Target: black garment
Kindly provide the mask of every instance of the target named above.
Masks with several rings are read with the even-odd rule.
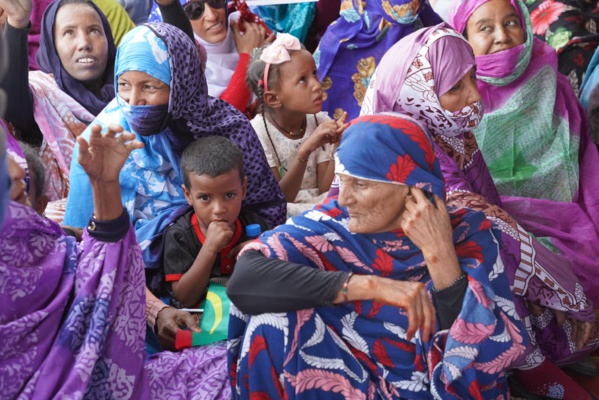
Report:
[[[191,268],[201,249],[202,245],[191,223],[191,218],[194,213],[193,208],[180,217],[171,225],[166,229],[164,243],[164,269],[167,291],[173,303],[176,307],[180,306],[172,290],[171,282],[177,281]],[[262,233],[270,228],[259,215],[248,211],[242,210],[238,218],[241,224],[241,234],[238,240],[231,244],[231,248],[250,239],[246,233],[246,226],[253,224],[260,224]],[[217,256],[211,271],[210,278],[223,277],[227,277],[231,274],[221,272],[221,257]]]
[[[22,135],[21,139],[26,142],[36,147],[40,147],[43,141],[43,137],[38,124],[34,121],[33,102],[33,96],[29,88],[28,73],[29,75],[28,44],[27,38],[32,26],[30,22],[28,29],[19,29],[13,28],[7,21],[4,33],[8,49],[8,54],[9,66],[8,71],[0,85],[6,92],[8,100],[5,115],[6,120],[12,122]]]
[[[27,29],[17,29],[7,24],[4,32],[8,50],[9,69],[0,85],[6,92],[8,100],[5,115],[6,120],[12,122],[22,135],[21,139],[35,147],[40,147],[44,137],[34,118],[33,105],[33,96],[29,88],[28,76],[29,72],[28,47],[27,37],[31,27],[31,22]],[[168,6],[159,6],[164,22],[172,24],[182,30],[195,41],[191,24],[185,14],[180,2],[176,1]]]
[[[131,224],[127,210],[123,207],[123,212],[118,218],[111,220],[98,220],[92,217],[86,228],[90,236],[97,240],[105,242],[112,243],[119,241],[125,237],[131,226]]]
[[[236,307],[246,314],[252,315],[275,312],[286,312],[317,307],[332,306],[348,275],[346,272],[340,272],[326,271],[274,258],[269,258],[254,250],[245,252],[237,261],[235,270],[227,286],[227,294]],[[462,279],[455,286],[432,293],[441,329],[448,329],[453,323],[459,314],[467,286],[467,279]]]

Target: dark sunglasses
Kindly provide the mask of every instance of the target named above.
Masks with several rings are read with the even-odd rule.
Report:
[[[202,17],[205,9],[205,3],[207,3],[211,8],[216,9],[221,9],[225,7],[227,0],[201,0],[187,3],[183,8],[187,17],[191,20],[196,20]]]

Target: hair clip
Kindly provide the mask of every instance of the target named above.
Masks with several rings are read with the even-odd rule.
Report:
[[[301,44],[297,38],[289,34],[282,33],[278,35],[275,41],[270,46],[266,47],[260,57],[261,60],[269,64],[279,64],[291,60],[289,50],[301,50]]]
[[[261,78],[258,82],[258,86],[262,87],[264,84],[264,82]]]
[[[276,40],[269,46],[265,48],[259,59],[265,62],[264,76],[263,80],[265,91],[268,91],[268,73],[271,64],[279,64],[292,60],[288,50],[301,50],[301,44],[297,38],[287,33],[282,33],[277,35]]]

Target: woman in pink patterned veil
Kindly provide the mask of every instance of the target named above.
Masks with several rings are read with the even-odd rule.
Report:
[[[540,394],[570,393],[570,397],[587,394],[555,366],[574,363],[589,354],[597,345],[592,303],[584,294],[581,284],[571,268],[572,263],[566,258],[553,253],[537,241],[503,209],[501,200],[472,131],[482,119],[483,111],[476,83],[476,65],[472,48],[461,35],[444,23],[418,32],[403,39],[390,49],[381,61],[365,98],[362,113],[398,112],[412,116],[422,122],[432,132],[436,154],[440,161],[445,181],[448,204],[483,211],[501,237],[501,256],[515,297],[517,313],[524,321],[531,339],[526,354],[519,362],[517,375],[528,390]],[[402,62],[397,62],[400,53]]]

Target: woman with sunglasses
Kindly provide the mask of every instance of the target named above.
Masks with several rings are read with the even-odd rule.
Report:
[[[251,118],[254,116],[255,102],[250,90],[245,82],[245,77],[251,54],[254,48],[259,47],[266,41],[271,42],[274,37],[263,22],[255,14],[251,13],[246,5],[237,0],[227,7],[227,0],[180,0],[186,15],[190,21],[196,40],[204,46],[208,55],[205,71],[210,96],[216,97],[226,101]],[[155,7],[150,16],[149,21],[161,21],[162,17]]]

